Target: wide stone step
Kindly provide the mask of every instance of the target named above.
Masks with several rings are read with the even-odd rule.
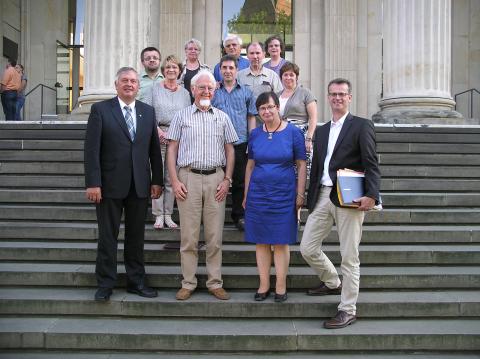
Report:
[[[385,192],[380,195],[387,208],[398,207],[466,207],[475,206],[480,207],[480,193],[472,193],[468,192],[464,193],[431,192],[409,192],[405,193]],[[25,203],[74,204],[81,203],[86,204],[90,202],[86,199],[85,189],[30,189],[4,188],[0,190],[0,203]],[[227,206],[232,203],[229,195],[227,198]]]
[[[54,189],[61,188],[80,188],[85,189],[85,183],[84,176],[76,175],[54,176],[56,175],[24,175],[0,174],[0,183],[2,183],[2,187],[17,188],[50,188]]]
[[[310,354],[303,354],[300,352],[292,352],[290,351],[273,353],[262,353],[248,354],[242,351],[236,352],[208,352],[202,351],[201,353],[189,352],[174,353],[170,351],[155,351],[154,353],[142,352],[135,350],[135,359],[156,359],[160,358],[179,359],[194,359],[198,358],[219,359],[286,359],[290,358],[301,359],[402,359],[407,357],[411,357],[415,359],[478,359],[478,355],[462,351],[447,351],[443,352],[433,351],[416,351],[413,353],[409,351],[361,351],[361,354],[346,351],[347,354],[343,354],[318,351]],[[107,355],[102,351],[63,351],[37,350],[33,351],[25,350],[18,351],[14,350],[4,354],[0,353],[0,359],[95,359],[131,359],[133,354],[122,351],[109,350]]]
[[[281,304],[281,311],[278,303],[273,302],[273,295],[262,303],[253,300],[254,291],[230,291],[231,299],[227,301],[219,301],[204,290],[199,290],[194,293],[190,300],[182,302],[175,300],[176,290],[161,289],[157,298],[146,299],[126,292],[123,288],[115,289],[109,304],[95,302],[93,298],[96,288],[44,288],[28,287],[24,288],[12,287],[1,287],[0,292],[0,315],[52,315],[56,316],[67,315],[90,316],[147,317],[150,318],[167,317],[242,318],[324,318],[336,312],[339,296],[312,297],[300,292],[290,292],[287,301]],[[357,304],[357,315],[361,318],[383,318],[387,319],[411,317],[459,317],[480,319],[480,291],[422,291],[396,291],[388,292],[376,291],[360,292]]]
[[[400,226],[386,225],[367,225],[363,226],[362,243],[403,243],[407,244],[422,243],[480,243],[480,226],[429,225],[425,226],[414,225],[410,226],[404,225]],[[0,239],[29,240],[57,240],[61,241],[84,240],[94,241],[98,238],[97,224],[90,222],[71,222],[67,223],[53,222],[32,222],[28,221],[16,222],[0,221]],[[174,242],[179,240],[179,230],[154,230],[152,221],[146,225],[145,237],[147,241]],[[228,224],[224,226],[223,242],[243,242],[244,234]],[[335,226],[332,232],[326,239],[325,243],[338,242]],[[123,239],[123,226],[121,226],[119,238]],[[302,226],[299,232],[299,240],[303,232]]]
[[[480,266],[411,266],[405,267],[361,267],[361,275],[360,288],[365,289],[476,289],[480,288]],[[92,286],[96,285],[94,264],[72,263],[51,263],[11,262],[9,263],[0,263],[0,285],[5,286]],[[258,274],[255,266],[223,266],[222,273],[225,288],[232,289],[256,289],[258,285]],[[146,271],[149,283],[154,287],[167,288],[179,288],[182,279],[180,266],[146,265]],[[318,278],[309,267],[290,267],[287,282],[287,288],[294,290],[302,290],[318,285]],[[199,287],[204,288],[206,280],[206,270],[204,266],[199,266],[197,278],[198,276]],[[124,266],[119,265],[117,269],[119,276],[119,285],[124,287],[126,282]]]
[[[452,143],[399,143],[391,142],[389,143],[381,142],[377,144],[377,153],[414,153],[418,154],[422,153],[441,154],[469,154],[480,153],[480,144],[461,143],[450,144]]]
[[[408,319],[388,320],[364,319],[340,331],[333,331],[322,328],[321,321],[304,319],[270,319],[261,321],[245,319],[157,319],[143,320],[139,319],[56,317],[7,318],[0,319],[0,347],[5,348],[18,348],[62,350],[93,350],[190,351],[194,350],[211,352],[220,351],[246,352],[267,351],[308,351],[393,350],[476,350],[480,349],[480,320],[446,319]]]
[[[413,178],[417,177],[422,178],[429,178],[432,183],[434,178],[448,178],[453,179],[472,178],[472,179],[480,177],[480,166],[439,166],[417,165],[413,166],[409,165],[395,165],[384,165],[380,166],[382,178],[387,178],[391,177],[398,178]]]
[[[81,162],[2,162],[0,168],[0,174],[14,174],[23,175],[21,174],[29,175],[33,174],[44,175],[71,175],[84,176],[84,164]]]
[[[383,245],[361,244],[359,249],[362,266],[383,264],[388,265],[407,265],[411,264],[428,265],[478,265],[480,261],[480,244],[460,245]],[[0,260],[11,261],[37,261],[60,262],[95,262],[96,257],[97,244],[88,242],[61,242],[55,241],[43,242],[7,241],[0,241]],[[236,265],[241,264],[256,265],[255,250],[255,245],[249,244],[226,244],[222,246],[223,265]],[[163,243],[145,243],[145,262],[155,264],[180,264],[179,249]],[[322,249],[334,264],[339,265],[341,260],[338,245],[324,245]],[[291,252],[290,265],[301,265],[306,266],[299,249],[299,245],[293,245],[289,247]],[[205,263],[205,246],[202,242],[200,249],[199,263]],[[120,242],[118,251],[117,260],[123,263],[123,242]]]
[[[6,161],[10,162],[17,161],[31,161],[48,162],[52,161],[75,162],[83,162],[83,151],[68,151],[48,150],[50,151],[42,150],[24,150],[20,151],[16,150],[4,150],[0,152],[0,161]]]
[[[386,224],[434,224],[438,223],[447,224],[480,224],[480,208],[447,208],[443,209],[431,208],[427,209],[386,209],[382,211],[372,211],[367,214],[365,218],[365,223]],[[91,205],[63,206],[37,205],[33,205],[28,204],[20,204],[0,205],[0,219],[5,220],[22,220],[26,219],[30,220],[48,221],[52,219],[60,221],[96,221],[96,215],[95,207]],[[230,213],[231,209],[227,207],[225,215],[225,222],[231,222]],[[301,219],[303,223],[307,220],[308,212],[306,209],[301,212]],[[153,221],[154,217],[150,212],[147,216],[147,221]]]
[[[53,140],[40,140],[18,139],[12,139],[10,140],[0,140],[0,150],[68,150],[84,150],[84,141],[82,140],[63,139]]]
[[[476,154],[428,154],[406,153],[380,153],[378,156],[380,165],[387,164],[399,164],[422,165],[426,164],[431,165],[435,164],[440,165],[465,165],[469,166],[474,165],[480,165],[480,157]]]

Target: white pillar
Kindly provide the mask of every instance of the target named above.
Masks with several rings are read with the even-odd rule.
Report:
[[[374,115],[374,121],[381,122],[422,123],[445,123],[456,121],[447,119],[460,119],[461,115],[452,110],[454,105],[451,94],[451,0],[386,0],[383,4],[384,8],[383,29],[383,96],[379,104],[381,111]]]
[[[76,115],[89,113],[91,104],[115,96],[114,80],[117,70],[124,66],[138,67],[141,50],[148,46],[149,32],[149,23],[153,20],[150,16],[150,0],[139,0],[135,1],[123,0],[85,0],[84,48],[85,52],[84,87],[82,95],[79,99],[79,108],[75,111]]]

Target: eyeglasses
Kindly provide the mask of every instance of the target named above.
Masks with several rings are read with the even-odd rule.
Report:
[[[338,98],[343,98],[349,95],[349,93],[341,92],[337,92],[339,93],[329,93],[328,96],[333,98],[340,97]]]
[[[149,57],[144,57],[144,61],[152,61],[150,60],[156,61],[160,60],[160,58],[155,56],[151,56]]]
[[[203,92],[206,91],[211,92],[211,93],[215,91],[215,88],[214,87],[204,86],[196,86],[197,89]]]
[[[277,108],[277,106],[273,105],[268,105],[266,106],[260,106],[258,109],[259,112],[265,112],[268,111],[266,110],[271,111]]]

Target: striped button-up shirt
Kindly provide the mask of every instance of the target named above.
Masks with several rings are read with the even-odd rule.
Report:
[[[223,83],[221,83],[220,88],[216,90],[212,103],[213,106],[227,113],[233,124],[239,139],[235,144],[247,143],[248,135],[247,116],[257,116],[255,100],[251,91],[247,88],[237,83],[230,93],[225,88]]]
[[[177,160],[178,167],[189,167],[197,169],[211,169],[226,166],[226,161],[224,144],[228,143],[233,143],[237,141],[238,137],[232,124],[227,114],[213,106],[206,112],[202,111],[194,104],[178,112],[175,116],[170,125],[166,138],[172,140],[179,141],[179,146]]]

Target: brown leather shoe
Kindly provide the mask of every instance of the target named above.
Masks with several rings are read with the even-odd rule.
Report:
[[[356,317],[355,315],[348,314],[347,312],[343,311],[338,311],[336,315],[332,318],[324,323],[324,327],[327,329],[336,329],[343,328],[355,322],[357,318]]]
[[[217,299],[224,300],[228,300],[230,299],[230,295],[222,288],[217,288],[213,289],[208,289],[209,293],[216,297]]]
[[[341,284],[336,288],[332,289],[326,286],[325,283],[321,282],[320,286],[310,289],[307,290],[307,295],[314,296],[333,295],[337,295],[341,294],[341,290],[342,288]]]
[[[179,300],[186,300],[190,298],[193,292],[193,290],[190,290],[185,288],[181,288],[176,294],[176,299]]]

